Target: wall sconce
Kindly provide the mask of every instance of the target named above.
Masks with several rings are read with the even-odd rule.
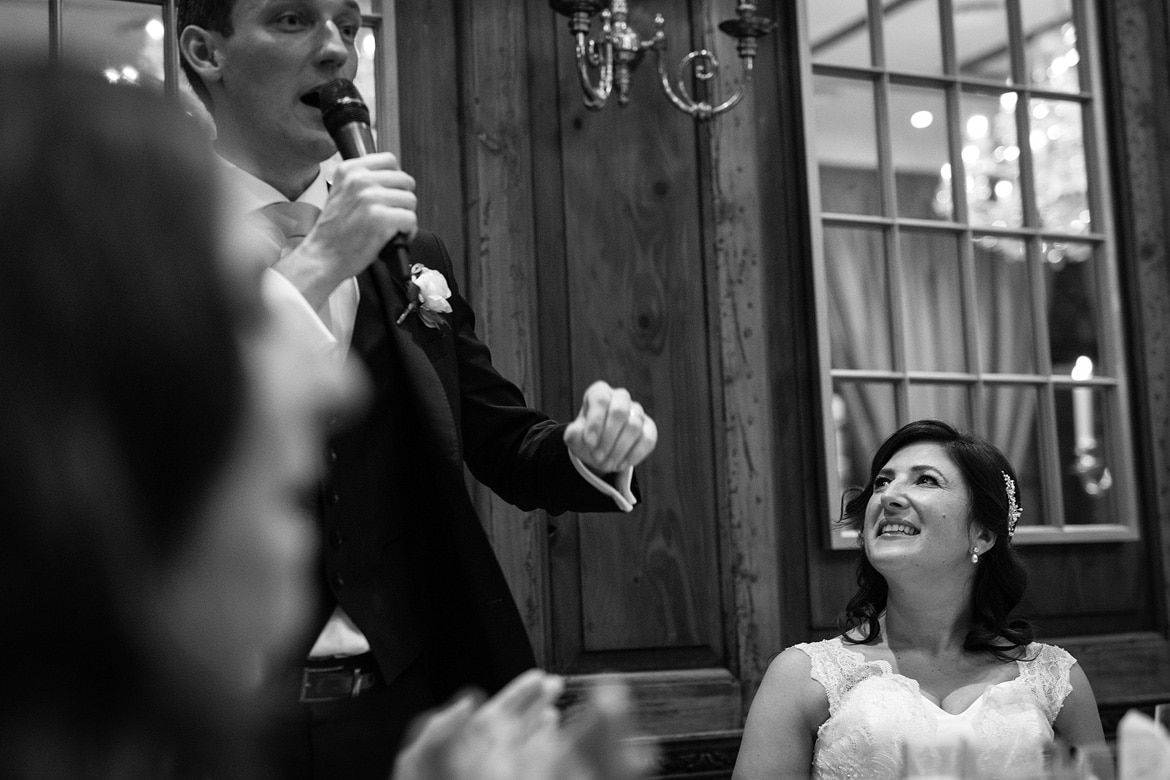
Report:
[[[623,107],[629,103],[630,75],[648,49],[654,50],[662,88],[668,99],[680,110],[699,120],[706,120],[723,113],[737,105],[750,87],[758,39],[772,31],[776,25],[772,20],[755,15],[757,4],[748,0],[737,0],[737,18],[725,20],[718,26],[721,31],[737,39],[737,50],[744,69],[742,81],[735,93],[717,105],[695,100],[684,82],[685,71],[690,66],[699,82],[709,82],[718,72],[721,64],[707,48],[691,51],[680,61],[677,71],[677,90],[673,88],[665,67],[666,39],[662,14],[655,15],[656,31],[652,37],[644,40],[628,23],[628,0],[549,0],[553,10],[569,18],[569,28],[576,41],[576,60],[586,108],[601,110],[616,87],[618,104]],[[601,15],[601,40],[589,38],[593,16]],[[591,69],[598,71],[598,83],[594,86],[590,74]]]

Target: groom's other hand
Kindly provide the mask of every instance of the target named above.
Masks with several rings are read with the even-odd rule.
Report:
[[[639,403],[631,398],[630,394],[625,388],[614,388],[604,381],[596,381],[585,391],[581,408],[577,417],[566,429],[564,438],[570,452],[590,468],[601,474],[608,474],[634,467],[646,458],[655,448],[658,436],[656,424]]]

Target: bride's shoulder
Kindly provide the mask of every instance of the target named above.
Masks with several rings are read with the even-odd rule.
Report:
[[[799,643],[791,646],[785,652],[792,650],[798,650],[807,654],[820,651],[830,650],[840,645],[844,636],[835,636],[829,638],[817,641]]]
[[[1077,662],[1074,656],[1059,646],[1037,642],[1033,642],[1024,649],[1021,660],[1027,665],[1065,670],[1066,671]]]
[[[799,643],[791,646],[774,656],[771,660],[765,677],[792,682],[800,680],[818,679],[823,676],[823,670],[827,667],[836,667],[841,665],[843,660],[849,661],[850,652],[843,648],[840,636],[822,640]]]
[[[772,658],[764,675],[757,695],[774,696],[781,700],[807,690],[808,684],[814,680],[814,672],[813,657],[801,649],[808,646],[802,644],[787,648]]]
[[[769,662],[766,675],[774,678],[794,675],[807,677],[810,671],[813,658],[817,655],[818,647],[823,642],[812,642],[793,645],[774,655]]]
[[[794,645],[782,652],[771,663],[777,667],[778,675],[782,670],[794,675],[803,674],[831,687],[839,687],[843,680],[859,679],[871,675],[880,664],[875,664],[875,658],[880,658],[881,648],[874,645],[865,645],[850,641],[844,635],[827,639]]]
[[[800,643],[788,648],[776,657],[776,662],[786,655],[790,658],[789,663],[800,663],[806,666],[811,663],[813,668],[828,662],[839,664],[852,662],[861,658],[857,652],[850,649],[854,645],[848,642],[845,636],[841,635],[817,641]]]
[[[755,698],[763,706],[773,706],[793,708],[801,714],[801,718],[808,722],[822,723],[828,716],[828,698],[823,679],[824,659],[813,648],[825,646],[825,641],[794,645],[777,654],[771,661]],[[771,705],[762,703],[771,701]]]

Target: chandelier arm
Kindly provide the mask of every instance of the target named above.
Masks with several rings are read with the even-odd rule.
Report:
[[[700,119],[709,119],[724,113],[738,105],[746,94],[745,88],[739,89],[720,104],[713,106],[705,102],[701,105],[706,109],[702,114],[697,116]]]
[[[587,108],[598,111],[604,107],[612,89],[613,81],[612,48],[606,43],[604,57],[597,53],[594,41],[586,39],[585,33],[576,33],[576,56],[578,75],[584,93],[583,101]],[[589,73],[589,67],[596,67],[599,72],[599,80],[597,86],[593,85]]]
[[[744,60],[744,73],[740,84],[734,93],[717,106],[710,107],[710,112],[699,118],[708,119],[724,113],[738,105],[750,90],[752,86],[753,62],[749,59]]]
[[[740,103],[752,84],[752,63],[750,57],[744,60],[745,73],[740,85],[733,94],[719,104],[713,106],[710,102],[695,100],[686,85],[683,72],[695,60],[701,59],[706,61],[705,74],[698,77],[705,81],[710,79],[717,73],[721,66],[717,59],[706,49],[690,52],[679,62],[677,73],[677,91],[672,87],[670,78],[666,71],[664,56],[665,48],[654,45],[661,85],[666,96],[678,109],[699,120],[707,120],[726,112]]]
[[[663,16],[659,14],[655,16],[656,31],[653,37],[643,42],[643,48],[652,49],[655,55],[660,84],[664,94],[676,108],[690,116],[705,119],[710,108],[707,104],[695,101],[686,86],[681,75],[687,63],[694,59],[696,53],[690,52],[679,64],[677,77],[678,91],[673,87],[666,65],[667,44]]]
[[[598,68],[602,63],[602,59],[598,49],[597,42],[592,39],[587,39],[587,52],[586,59],[589,67]],[[580,47],[577,51],[580,52]]]
[[[678,93],[688,105],[697,107],[702,105],[702,101],[697,101],[691,93],[684,77],[684,73],[688,66],[696,60],[705,56],[704,52],[700,50],[697,52],[693,51],[686,54],[679,62],[676,69],[676,85]]]
[[[666,68],[663,48],[658,45],[657,37],[654,45],[650,47],[654,51],[659,78],[662,89],[665,95],[675,107],[691,116],[696,116],[697,112],[696,103],[691,97],[680,79],[679,84],[681,95],[675,91],[671,84],[671,78]]]

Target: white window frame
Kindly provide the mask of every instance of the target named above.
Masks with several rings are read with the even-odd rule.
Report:
[[[1106,148],[1100,51],[1095,0],[1071,0],[1080,56],[1081,92],[1069,93],[1046,90],[1020,80],[1025,46],[1019,34],[1022,0],[1006,0],[1008,15],[1013,21],[1009,44],[1014,77],[1009,85],[959,75],[955,50],[952,0],[938,0],[944,75],[898,73],[879,67],[813,64],[807,4],[816,0],[797,2],[813,270],[827,506],[826,543],[832,549],[855,549],[858,535],[839,524],[843,490],[837,470],[838,448],[832,404],[834,379],[879,381],[894,388],[898,426],[914,419],[908,407],[909,385],[937,382],[966,386],[969,414],[975,430],[986,430],[982,402],[987,386],[1022,384],[1039,387],[1038,458],[1046,517],[1043,525],[1020,525],[1013,539],[1014,544],[1132,541],[1140,539],[1130,416],[1116,238],[1113,226],[1109,159]],[[1040,229],[1036,218],[1029,143],[1021,143],[1020,172],[1026,227],[1015,229],[984,228],[952,221],[916,220],[895,216],[889,113],[890,83],[939,88],[946,91],[951,171],[962,171],[959,97],[970,88],[1017,92],[1018,137],[1028,139],[1028,104],[1031,97],[1077,102],[1082,107],[1089,204],[1095,227],[1092,233],[1065,236]],[[890,261],[894,370],[851,370],[832,367],[824,230],[826,226],[881,228]],[[952,373],[907,371],[901,342],[906,336],[894,286],[900,264],[900,228],[939,232],[959,238],[963,286],[964,330],[971,371]],[[826,213],[822,211],[813,91],[814,75],[848,75],[875,84],[878,173],[888,216]],[[1026,241],[1035,307],[1031,311],[1038,373],[1025,375],[993,374],[982,372],[978,330],[969,319],[975,308],[972,236],[1001,235]],[[1099,343],[1108,374],[1082,382],[1052,372],[1041,275],[1036,259],[1042,239],[1053,237],[1094,245],[1099,308]],[[1091,386],[1104,389],[1105,437],[1101,444],[1112,477],[1117,523],[1066,524],[1059,471],[1063,466],[1057,443],[1055,390]],[[875,61],[882,62],[882,0],[868,0],[869,44]],[[955,214],[965,214],[964,186],[954,187]]]

